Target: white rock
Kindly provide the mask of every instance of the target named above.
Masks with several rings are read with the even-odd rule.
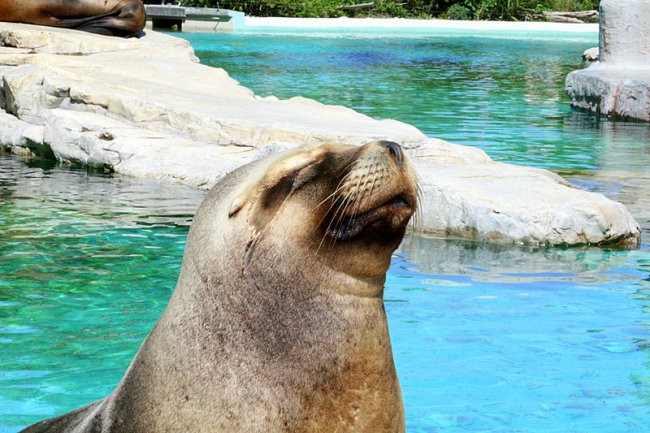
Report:
[[[571,72],[567,77],[565,87],[574,107],[581,108],[617,117],[650,121],[650,0],[601,0],[600,5],[598,62],[583,70]]]
[[[39,153],[39,151],[48,151],[43,145],[43,141],[44,130],[43,126],[30,124],[22,121],[12,115],[0,110],[0,148],[4,148],[8,151],[17,155],[32,156]]]
[[[607,115],[624,118],[630,118],[639,120],[650,121],[650,68],[636,68],[620,65],[609,65],[601,62],[597,62],[588,68],[570,73],[566,79],[565,88],[572,101],[572,106]]]
[[[503,163],[463,164],[418,163],[416,165],[425,199],[422,204],[424,217],[420,230],[425,232],[444,233],[455,236],[501,242],[512,240],[527,244],[584,244],[613,241],[613,233],[624,233],[631,229],[628,213],[624,206],[613,202],[599,194],[586,192],[572,187],[560,177],[546,170],[529,168],[524,170],[520,167]]]
[[[650,66],[650,0],[600,0],[599,37],[600,61],[614,65],[630,64],[635,66],[644,65]]]
[[[582,55],[583,60],[590,61],[597,61],[599,58],[599,48],[597,47],[593,47],[584,51]]]
[[[326,142],[358,145],[373,139],[388,139],[402,143],[412,158],[422,185],[422,207],[414,227],[419,231],[500,242],[556,244],[638,243],[639,227],[623,206],[600,195],[575,189],[551,172],[493,162],[483,151],[429,138],[410,125],[391,120],[375,120],[344,107],[324,105],[306,98],[260,98],[228,76],[224,70],[199,64],[187,42],[151,31],[142,39],[123,40],[69,30],[2,23],[0,59],[0,113],[0,145],[16,153],[50,152],[61,161],[106,167],[120,173],[207,189],[233,169],[262,155],[296,146]]]

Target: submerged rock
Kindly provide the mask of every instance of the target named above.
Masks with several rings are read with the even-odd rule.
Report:
[[[640,234],[639,227],[625,207],[598,194],[579,190],[549,171],[494,162],[481,150],[429,138],[410,125],[391,120],[375,120],[345,107],[324,105],[301,97],[286,100],[260,98],[228,76],[224,70],[199,64],[187,41],[150,31],[143,39],[120,40],[66,30],[4,23],[0,35],[0,146],[19,154],[42,154],[66,162],[102,167],[121,173],[208,189],[231,170],[266,153],[301,145],[324,142],[358,145],[377,138],[401,142],[410,154],[421,182],[422,206],[414,227],[418,231],[489,241],[534,244],[637,244]]]

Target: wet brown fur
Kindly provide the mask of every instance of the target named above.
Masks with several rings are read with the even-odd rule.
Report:
[[[197,432],[286,432],[367,433],[404,432],[403,403],[393,360],[382,297],[386,271],[415,205],[416,188],[413,174],[406,161],[399,167],[385,148],[373,143],[360,147],[324,146],[299,150],[259,161],[232,172],[209,193],[197,213],[189,235],[181,273],[169,306],[143,345],[121,383],[109,397],[71,414],[35,425],[25,432]],[[396,196],[403,197],[409,208],[389,207],[389,217],[374,222],[354,238],[331,239],[331,234],[344,234],[345,223],[374,215],[374,209]]]
[[[4,0],[0,0],[0,21],[18,22],[31,24],[78,29],[98,34],[113,36],[132,37],[141,35],[146,21],[146,13],[141,0]]]

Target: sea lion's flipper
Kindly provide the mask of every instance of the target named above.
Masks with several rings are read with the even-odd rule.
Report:
[[[109,36],[117,36],[124,37],[137,36],[137,34],[133,34],[133,30],[129,24],[127,19],[120,17],[121,12],[118,10],[108,13],[94,16],[79,18],[60,18],[57,22],[57,26],[75,29],[97,34]]]
[[[125,37],[140,37],[143,33],[146,22],[146,12],[141,0],[124,0],[119,3],[117,10],[111,10],[105,13],[96,15],[84,16],[84,10],[79,10],[74,12],[68,11],[61,14],[54,12],[51,15],[57,19],[55,26],[71,28],[103,35]]]
[[[101,21],[107,17],[118,16],[120,13],[120,11],[114,11],[103,14],[94,16],[80,17],[81,18],[68,17],[63,17],[57,18],[57,26],[60,27],[79,29],[85,26],[89,25],[94,21]]]
[[[101,433],[101,418],[93,416],[103,401],[104,400],[100,400],[60,416],[53,418],[44,420],[38,423],[28,427],[19,433],[62,433],[74,431],[81,433]]]

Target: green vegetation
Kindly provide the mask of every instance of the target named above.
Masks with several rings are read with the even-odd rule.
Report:
[[[472,19],[472,14],[469,8],[459,3],[451,5],[443,17],[447,19],[456,20],[468,20]]]
[[[234,0],[181,0],[180,3],[187,6],[218,7],[242,11],[249,15],[256,16],[315,17],[363,16],[386,17],[437,17],[453,19],[524,20],[537,19],[541,11],[580,11],[598,8],[599,0],[429,0],[406,0],[400,1],[370,0],[264,0],[242,1]]]

